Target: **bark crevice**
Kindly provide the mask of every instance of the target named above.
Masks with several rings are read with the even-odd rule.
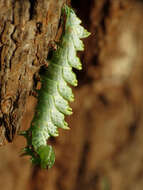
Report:
[[[24,112],[25,103],[27,98],[29,94],[33,89],[33,80],[34,76],[39,70],[40,66],[44,65],[46,61],[49,47],[49,41],[54,40],[58,29],[58,25],[60,17],[62,5],[66,1],[60,0],[55,1],[51,0],[47,1],[48,0],[28,0],[22,1],[12,0],[0,1],[0,7],[1,11],[0,16],[0,21],[1,25],[0,30],[0,83],[1,86],[0,91],[0,118],[1,122],[0,129],[0,143],[1,145],[12,141],[15,135],[19,129],[22,116]],[[46,16],[50,14],[50,17]]]

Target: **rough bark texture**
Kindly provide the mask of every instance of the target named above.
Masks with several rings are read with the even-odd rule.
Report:
[[[49,42],[54,40],[58,29],[59,20],[60,18],[61,8],[65,0],[23,0],[1,0],[0,3],[0,66],[0,145],[4,144],[7,141],[11,142],[15,134],[18,130],[21,123],[21,119],[23,115],[26,101],[30,91],[33,90],[33,81],[34,75],[39,69],[39,67],[45,64],[48,52],[49,46]]]
[[[143,21],[142,17],[143,7],[143,1],[110,0],[90,0],[86,1],[80,0],[74,0],[73,5],[77,10],[78,15],[84,20],[84,24],[92,33],[91,37],[85,40],[86,46],[86,50],[84,54],[80,54],[84,67],[83,71],[78,75],[80,80],[79,87],[74,90],[75,94],[75,101],[72,105],[74,114],[67,119],[72,129],[68,132],[60,131],[60,137],[51,141],[55,147],[56,153],[56,162],[54,167],[48,171],[36,167],[31,168],[27,158],[19,158],[17,152],[24,143],[22,137],[18,137],[13,144],[2,148],[0,152],[0,186],[4,190],[77,190],[143,190],[143,137],[142,139],[143,130],[143,57],[142,53],[143,49]],[[36,99],[31,97],[27,101],[27,109],[23,121],[23,126],[29,126],[32,116]]]

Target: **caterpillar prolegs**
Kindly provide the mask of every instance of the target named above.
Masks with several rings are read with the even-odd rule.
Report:
[[[41,74],[41,78],[42,84],[41,88],[38,92],[38,101],[35,115],[32,121],[31,126],[29,130],[22,133],[27,139],[27,146],[24,150],[26,155],[30,155],[33,163],[38,164],[43,168],[49,167],[50,168],[53,166],[55,159],[53,148],[49,145],[47,145],[47,141],[51,136],[55,137],[58,136],[58,128],[68,129],[68,125],[64,119],[64,115],[72,115],[72,110],[68,103],[74,100],[74,96],[71,89],[68,85],[77,86],[77,81],[76,76],[72,69],[73,68],[80,70],[82,67],[80,60],[76,55],[76,51],[84,51],[84,43],[79,39],[87,37],[91,34],[80,25],[81,21],[76,15],[72,9],[66,5],[65,5],[62,11],[66,18],[64,29],[62,36],[57,46],[57,50],[53,52],[52,57],[49,62],[50,63],[47,69]]]

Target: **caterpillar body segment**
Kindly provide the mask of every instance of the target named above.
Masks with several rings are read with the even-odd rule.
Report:
[[[74,98],[70,85],[77,86],[77,81],[76,76],[72,69],[73,67],[81,71],[82,67],[80,60],[77,56],[77,51],[84,51],[84,45],[81,39],[87,37],[91,34],[81,26],[81,21],[76,15],[72,9],[65,4],[62,11],[66,18],[65,25],[65,29],[59,42],[57,46],[57,50],[54,51],[48,67],[41,75],[41,80],[42,84],[41,88],[38,92],[38,101],[34,117],[32,121],[30,129],[22,134],[27,140],[27,146],[24,150],[25,154],[31,156],[31,159],[34,164],[39,164],[43,168],[51,168],[54,163],[55,159],[54,152],[52,146],[47,144],[47,140],[51,137],[56,137],[59,135],[58,128],[69,129],[67,122],[65,122],[65,115],[72,115],[72,110],[70,107],[68,102],[73,102]]]

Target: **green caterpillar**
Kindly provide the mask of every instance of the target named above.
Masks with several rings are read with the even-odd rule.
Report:
[[[69,84],[73,86],[77,86],[77,82],[76,75],[72,72],[72,67],[81,70],[82,66],[79,59],[76,54],[76,51],[83,51],[84,47],[83,42],[79,39],[87,37],[91,34],[80,25],[81,22],[72,9],[66,5],[65,5],[62,12],[66,17],[65,28],[59,43],[58,43],[56,52],[54,51],[48,67],[41,76],[42,86],[38,93],[38,101],[34,118],[33,118],[31,126],[29,130],[22,133],[27,139],[27,146],[24,150],[26,155],[30,155],[33,163],[36,164],[41,165],[42,168],[47,168],[47,165],[50,169],[53,166],[55,159],[54,151],[50,145],[47,145],[47,141],[51,136],[55,137],[58,136],[58,127],[65,129],[69,129],[67,124],[64,119],[64,115],[72,115],[72,110],[69,106],[68,101],[70,102],[74,100],[74,96],[71,89],[67,84]]]

